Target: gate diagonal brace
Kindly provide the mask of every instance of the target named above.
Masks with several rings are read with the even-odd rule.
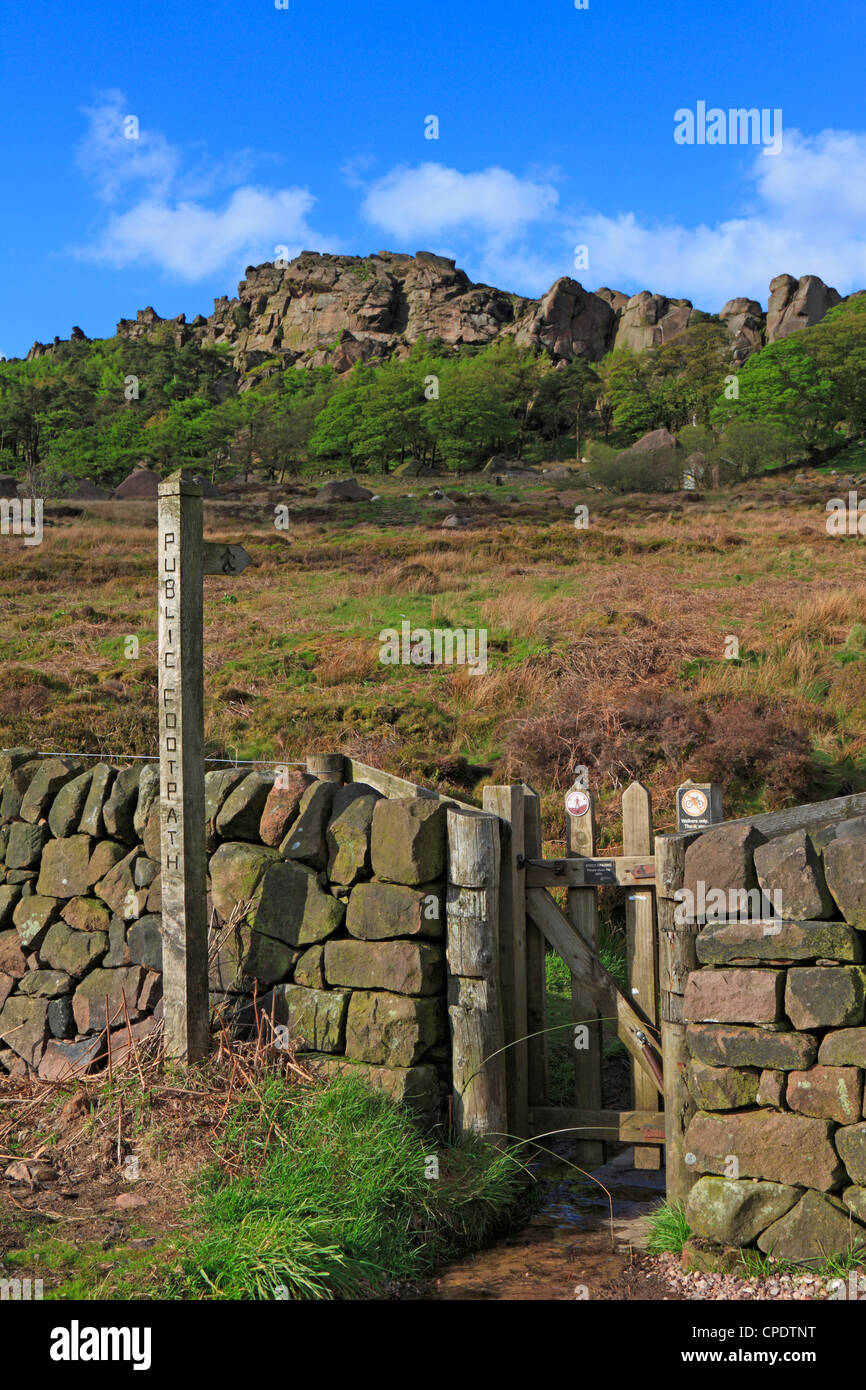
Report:
[[[592,994],[599,1010],[604,1016],[616,1017],[618,1035],[631,1054],[652,1080],[660,1095],[664,1095],[663,1071],[660,1056],[648,1039],[653,1027],[639,1010],[622,992],[614,979],[605,969],[559,908],[546,888],[527,888],[526,893],[527,913],[549,943],[565,961],[572,973]]]

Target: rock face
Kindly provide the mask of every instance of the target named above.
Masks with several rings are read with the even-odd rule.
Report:
[[[569,360],[579,357],[595,361],[602,357],[612,343],[616,322],[615,310],[604,298],[588,292],[575,280],[564,276],[556,281],[549,291],[525,317],[515,332],[516,344],[545,350],[556,359]]]
[[[760,349],[764,342],[765,326],[765,314],[758,302],[747,298],[734,298],[725,304],[719,315],[732,337],[732,355],[735,363],[740,364],[753,352]]]
[[[770,281],[770,297],[767,315],[766,333],[768,343],[786,337],[798,330],[818,323],[831,308],[840,303],[842,298],[835,289],[828,287],[819,277],[810,275],[803,276],[798,280],[787,274],[783,274]]]
[[[141,468],[135,470],[122,481],[113,493],[113,500],[138,500],[143,499],[156,500],[158,493],[158,475],[149,469]]]
[[[694,1171],[719,1175],[725,1174],[731,1157],[736,1159],[740,1178],[753,1177],[825,1191],[835,1188],[844,1177],[844,1169],[832,1141],[833,1124],[826,1120],[766,1110],[717,1114],[698,1111],[690,1122],[685,1138],[686,1150],[694,1156]]]

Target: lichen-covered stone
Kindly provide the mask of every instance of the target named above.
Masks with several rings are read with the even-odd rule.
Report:
[[[218,841],[216,826],[216,820],[229,794],[248,775],[244,769],[230,768],[208,772],[205,776],[205,802],[206,848],[209,853],[215,849]]]
[[[291,978],[300,952],[281,941],[252,930],[247,922],[227,930],[221,929],[219,947],[210,964],[208,985],[213,992],[251,994],[258,980],[260,994],[262,986],[271,986]]]
[[[296,984],[281,984],[274,989],[272,998],[274,1002],[273,1015],[275,1024],[287,1026],[290,1038],[304,1051],[331,1053],[342,1053],[344,1045],[346,1016],[349,999],[349,992],[337,990],[324,991],[302,987]],[[265,1006],[265,1013],[271,1016],[271,1009]]]
[[[238,905],[246,905],[254,902],[262,880],[268,868],[280,859],[279,852],[273,848],[240,842],[228,842],[221,845],[210,859],[209,868],[213,905],[222,922],[227,922]]]
[[[32,825],[26,822],[16,821],[9,827],[8,840],[5,858],[6,868],[30,868],[39,864],[43,848],[49,837],[48,827],[44,824]]]
[[[843,1027],[860,1024],[864,1021],[864,1002],[866,998],[865,973],[859,966],[815,967],[794,967],[788,971],[785,995],[785,1009],[794,1027],[800,1030],[816,1027]]]
[[[841,1195],[846,1207],[856,1219],[866,1225],[866,1186],[859,1185],[846,1188]]]
[[[806,920],[826,918],[834,915],[835,904],[826,884],[820,858],[806,830],[798,830],[792,833],[772,839],[754,849],[754,862],[760,887],[777,902],[779,914],[789,918]]]
[[[277,780],[269,792],[262,814],[259,829],[259,837],[265,845],[279,847],[298,816],[301,801],[308,788],[315,783],[316,779],[298,768],[293,768]]]
[[[56,899],[43,897],[36,894],[23,898],[18,902],[13,912],[13,920],[17,929],[22,945],[32,950],[38,949],[50,924],[56,916],[59,904]]]
[[[108,932],[111,914],[103,901],[96,898],[86,897],[75,897],[65,904],[60,915],[69,926],[81,932]]]
[[[789,1109],[801,1114],[836,1120],[841,1124],[850,1125],[860,1117],[863,1091],[863,1073],[855,1067],[832,1067],[817,1065],[805,1071],[792,1071],[788,1076],[786,1098]]]
[[[76,832],[89,790],[93,771],[88,770],[73,778],[62,787],[52,802],[48,816],[48,824],[52,835],[58,838],[64,838],[72,835]]]
[[[159,806],[160,788],[160,774],[158,765],[153,763],[144,765],[139,778],[135,808],[133,819],[133,827],[137,837],[142,838],[153,808]]]
[[[754,1068],[711,1067],[693,1058],[690,1064],[687,1075],[688,1089],[699,1108],[707,1110],[725,1110],[738,1109],[756,1102],[760,1073]]]
[[[273,775],[255,771],[250,773],[230,792],[216,818],[216,829],[219,836],[229,841],[257,841],[259,837],[259,826],[267,798],[273,783]]]
[[[77,835],[62,839],[50,840],[43,850],[39,877],[36,892],[43,897],[68,898],[87,894],[89,883],[88,869],[91,856],[92,845],[88,836]]]
[[[440,938],[444,931],[444,912],[442,886],[437,884],[430,884],[417,888],[374,881],[355,885],[349,898],[346,921],[346,927],[350,934],[360,939],[375,940],[402,937],[424,936]]]
[[[39,950],[40,960],[57,970],[63,971],[72,976],[79,977],[84,975],[92,966],[103,958],[108,948],[109,940],[107,932],[97,930],[83,931],[75,930],[64,922],[58,922],[50,927]]]
[[[818,1055],[819,1063],[830,1066],[849,1066],[866,1068],[866,1027],[853,1027],[840,1029],[826,1033],[821,1043]]]
[[[324,947],[320,945],[313,945],[303,952],[295,965],[293,977],[296,983],[313,989],[324,989],[326,985],[324,970]]]
[[[135,860],[133,867],[133,877],[136,887],[149,887],[161,871],[159,863],[153,859],[143,857]]]
[[[846,1168],[852,1182],[859,1184],[866,1184],[866,1123],[859,1122],[846,1125],[836,1131],[834,1138],[837,1150]]]
[[[699,963],[706,965],[721,965],[736,960],[754,960],[759,961],[828,959],[843,962],[860,962],[863,958],[863,944],[861,935],[845,922],[793,921],[780,918],[711,923],[701,930],[695,943]]]
[[[105,834],[103,808],[115,775],[114,771],[106,762],[99,762],[91,770],[91,781],[78,826],[78,832],[97,838]]]
[[[98,882],[94,886],[94,892],[111,908],[112,912],[128,921],[137,918],[143,913],[147,896],[147,890],[137,888],[134,881],[133,864],[141,851],[133,849],[125,858],[121,860]]]
[[[338,788],[334,801],[331,820],[327,832],[328,858],[328,877],[332,882],[348,885],[356,883],[359,878],[369,877],[370,868],[370,840],[373,812],[380,795],[371,789],[364,793],[357,784],[352,784],[346,788]],[[350,799],[344,795],[349,792],[355,793]]]
[[[817,1039],[810,1034],[791,1032],[772,1032],[755,1027],[744,1027],[701,1025],[688,1025],[687,1030],[687,1044],[691,1055],[708,1064],[717,1066],[756,1067],[786,1071],[807,1068],[815,1062],[818,1049]]]
[[[781,1109],[785,1107],[785,1098],[787,1073],[781,1070],[771,1069],[761,1070],[756,1102],[758,1105]]]
[[[114,840],[102,840],[93,849],[88,868],[88,886],[93,887],[98,881],[106,876],[112,868],[129,854],[128,848]]]
[[[0,973],[6,974],[17,980],[23,977],[28,968],[25,955],[21,948],[21,940],[18,932],[13,929],[0,931]]]
[[[96,968],[81,981],[76,990],[73,999],[74,1016],[79,1033],[89,1033],[101,1030],[111,1021],[115,1026],[124,1021],[127,1014],[132,1022],[140,1016],[138,997],[145,975],[143,968],[135,965],[114,969]],[[106,1015],[106,999],[109,1010]]]
[[[163,971],[163,953],[161,927],[161,917],[152,914],[141,917],[129,927],[127,935],[127,947],[131,963],[142,965],[150,970]]]
[[[688,979],[683,1006],[683,1017],[686,1022],[704,1022],[756,1024],[777,1022],[782,1017],[782,1002],[785,983],[785,972],[758,968],[723,968],[691,972]]]
[[[49,999],[68,994],[71,990],[73,981],[69,974],[64,971],[49,969],[38,969],[30,972],[19,982],[19,992],[27,996]]]
[[[62,787],[81,772],[81,765],[58,758],[52,758],[43,762],[30,782],[21,802],[19,815],[22,820],[33,823],[45,817],[52,802]]]
[[[297,818],[281,844],[280,852],[284,858],[305,863],[318,870],[323,870],[326,866],[328,854],[326,839],[326,830],[330,816],[335,789],[333,784],[316,781],[304,792],[299,805]]]
[[[408,1067],[421,1060],[447,1030],[442,1001],[433,997],[414,997],[384,992],[354,991],[351,997],[346,1028],[345,1055],[354,1059],[391,1066]]]
[[[695,902],[702,900],[710,891],[749,890],[758,887],[753,857],[755,849],[766,841],[766,837],[748,822],[727,825],[706,831],[686,849],[684,864],[684,887]]]
[[[129,843],[135,842],[136,837],[134,823],[134,817],[138,796],[138,787],[144,764],[138,763],[131,767],[122,769],[117,774],[108,797],[104,803],[102,812],[105,830],[110,837]]]
[[[17,994],[8,998],[0,1013],[0,1040],[30,1066],[36,1068],[42,1056],[47,1035],[48,1000],[31,998]]]
[[[689,1225],[697,1235],[722,1245],[729,1244],[741,1247],[750,1245],[761,1232],[788,1212],[801,1197],[801,1190],[794,1186],[772,1182],[748,1180],[735,1180],[704,1175],[690,1191],[686,1203],[686,1215]]]
[[[3,789],[0,798],[0,823],[7,823],[19,817],[24,796],[41,765],[41,760],[34,759],[14,768],[3,781]]]
[[[866,1249],[866,1228],[853,1220],[851,1213],[839,1199],[817,1191],[807,1191],[797,1205],[760,1235],[757,1242],[762,1251],[776,1259],[799,1262],[823,1260],[845,1253],[851,1245]]]
[[[378,990],[411,995],[427,995],[441,992],[444,982],[444,959],[441,947],[426,942],[330,940],[325,945],[325,974],[329,985]]]
[[[5,884],[0,886],[0,930],[8,929],[13,920],[14,909],[21,895],[20,886],[16,885]]]
[[[416,886],[431,883],[443,874],[445,861],[447,808],[444,803],[432,798],[404,798],[389,800],[384,798],[377,802],[374,810],[371,837],[371,857],[373,873],[380,880]]]
[[[345,905],[321,887],[316,873],[307,864],[285,861],[270,866],[266,871],[251,920],[254,929],[295,947],[313,944],[333,935],[342,924],[345,914]]]
[[[824,1190],[835,1188],[844,1177],[844,1169],[832,1141],[833,1125],[830,1121],[766,1109],[715,1114],[699,1111],[691,1118],[685,1137],[685,1152],[694,1156],[693,1172],[727,1175],[732,1157],[738,1162],[738,1178],[757,1177],[772,1181]]]
[[[866,876],[863,871],[864,857],[863,836],[840,837],[837,828],[837,837],[826,846],[823,855],[824,872],[829,889],[844,918],[855,927],[866,930]]]

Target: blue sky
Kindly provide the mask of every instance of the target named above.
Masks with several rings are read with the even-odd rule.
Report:
[[[5,214],[2,220],[0,354],[13,356],[78,324],[90,336],[110,335],[118,319],[150,303],[162,315],[210,313],[214,296],[234,293],[247,264],[275,259],[276,247],[353,252],[430,250],[452,256],[474,278],[528,295],[542,294],[560,274],[633,293],[647,288],[715,310],[736,294],[766,300],[768,280],[777,273],[818,274],[844,293],[866,286],[866,130],[862,70],[866,9],[862,0],[654,0],[591,0],[584,10],[569,0],[293,0],[282,10],[271,0],[74,0],[5,0],[0,37]],[[782,110],[783,149],[769,156],[760,145],[675,143],[675,111],[709,107]],[[439,139],[425,139],[425,119],[438,117]],[[138,140],[124,138],[124,119],[138,120]],[[575,269],[575,246],[585,246],[587,264]]]

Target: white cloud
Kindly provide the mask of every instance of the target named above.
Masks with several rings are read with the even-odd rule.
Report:
[[[306,221],[316,199],[305,187],[267,188],[247,183],[235,188],[219,207],[205,203],[218,191],[248,178],[253,164],[279,157],[248,149],[226,154],[217,164],[200,147],[184,153],[139,121],[137,140],[125,138],[126,117],[135,116],[122,92],[102,92],[96,104],[86,110],[90,126],[77,152],[78,163],[102,201],[114,205],[92,245],[75,248],[77,258],[123,267],[142,263],[156,266],[187,281],[197,281],[219,271],[238,274],[249,264],[275,259],[277,247],[288,247],[289,258],[311,245],[334,250],[334,243],[316,233]]]
[[[399,166],[375,182],[368,190],[362,206],[364,219],[402,239],[437,236],[462,229],[480,231],[489,236],[500,238],[520,231],[529,224],[551,218],[558,202],[558,192],[552,184],[523,179],[502,168],[493,167],[477,173],[464,174],[436,163],[427,162],[415,167]]]

